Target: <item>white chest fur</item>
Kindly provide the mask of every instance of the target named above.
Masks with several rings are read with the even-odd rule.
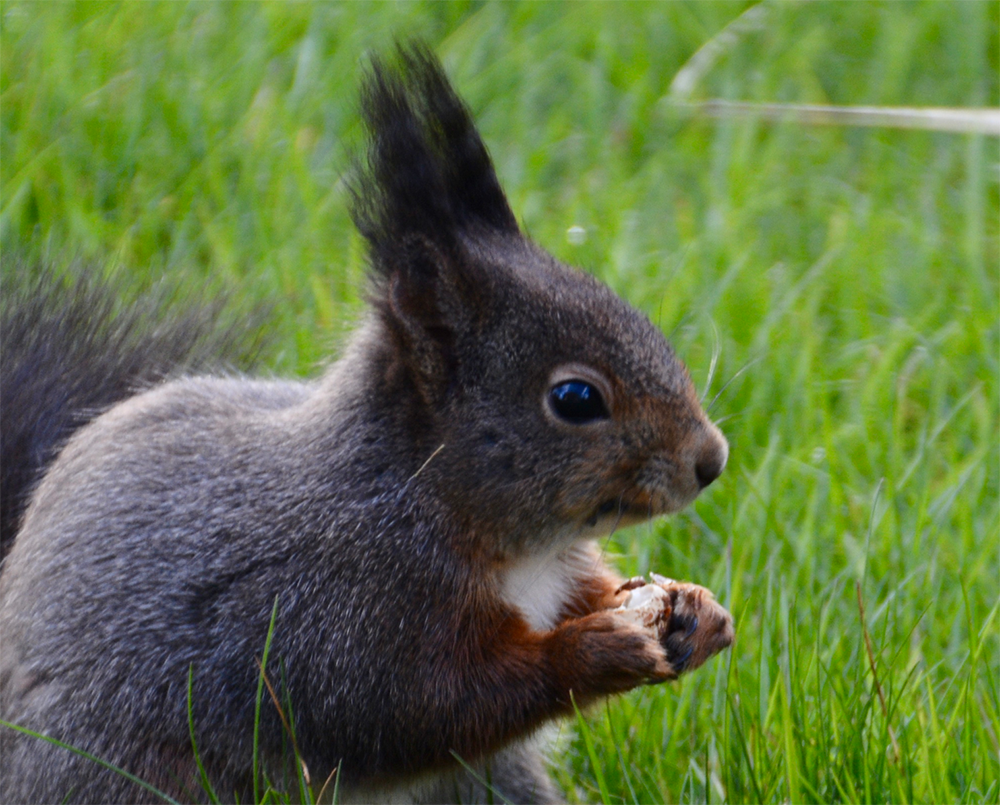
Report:
[[[517,560],[505,569],[500,580],[501,595],[508,604],[520,611],[530,626],[537,630],[547,630],[554,627],[569,601],[582,573],[588,570],[581,566],[587,555],[578,545],[568,546],[564,544],[549,551],[530,554]]]

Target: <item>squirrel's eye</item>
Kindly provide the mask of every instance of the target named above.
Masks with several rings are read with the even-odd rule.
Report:
[[[601,394],[595,386],[582,380],[571,380],[558,384],[549,391],[549,399],[552,409],[561,419],[574,424],[583,424],[598,419],[608,418],[609,414]]]

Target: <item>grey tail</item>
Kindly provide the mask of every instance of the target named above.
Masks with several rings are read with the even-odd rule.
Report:
[[[226,324],[223,315],[224,303],[192,303],[161,284],[126,306],[120,300],[129,293],[122,281],[107,280],[95,268],[76,263],[64,274],[21,257],[4,257],[2,274],[3,294],[0,304],[0,341],[3,350],[0,372],[0,561],[12,546],[32,489],[70,435],[110,406],[165,379],[183,372],[248,368],[260,354],[264,342],[261,335],[264,313],[261,309]]]

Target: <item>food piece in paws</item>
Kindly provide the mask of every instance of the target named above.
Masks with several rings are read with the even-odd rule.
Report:
[[[667,630],[673,607],[669,594],[665,588],[657,584],[644,583],[640,586],[623,586],[628,592],[624,602],[615,610],[630,621],[655,635],[658,639],[662,640]],[[635,578],[626,584],[633,585]]]
[[[633,579],[622,587],[628,589],[628,596],[616,611],[633,621],[638,626],[654,634],[666,650],[668,659],[677,674],[697,668],[712,656],[730,645],[734,637],[732,617],[715,599],[710,591],[698,585],[676,581],[651,573],[653,583],[636,586]]]

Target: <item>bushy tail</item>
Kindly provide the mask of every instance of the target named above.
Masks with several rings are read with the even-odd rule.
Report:
[[[189,371],[248,368],[261,353],[261,311],[226,324],[221,302],[192,304],[161,285],[125,306],[120,301],[129,293],[123,282],[105,279],[97,270],[77,263],[61,275],[48,266],[37,266],[22,258],[4,258],[0,306],[0,561],[9,553],[32,488],[70,435],[111,405],[170,376]]]

